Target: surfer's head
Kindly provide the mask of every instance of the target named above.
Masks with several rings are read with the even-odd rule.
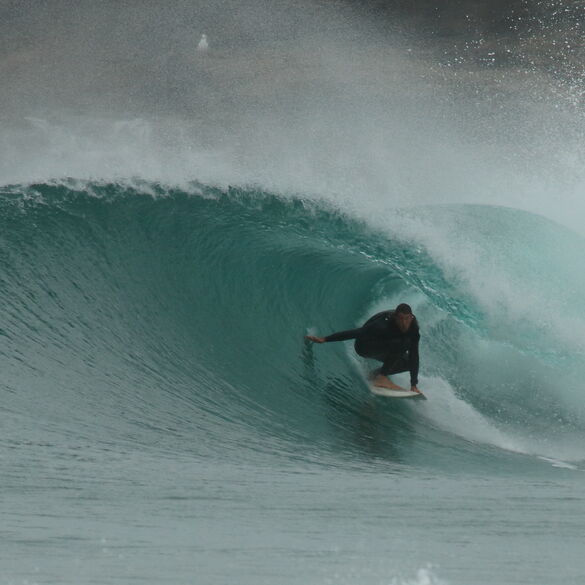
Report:
[[[405,303],[400,303],[396,308],[394,312],[394,317],[399,328],[403,332],[407,332],[415,318],[409,305]]]

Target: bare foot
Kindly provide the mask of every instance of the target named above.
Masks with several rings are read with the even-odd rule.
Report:
[[[377,387],[381,387],[396,390],[404,390],[401,387],[393,383],[390,379],[385,376],[381,375],[377,375],[373,381],[373,385]]]

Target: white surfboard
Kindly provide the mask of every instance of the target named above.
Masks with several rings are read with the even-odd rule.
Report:
[[[423,394],[404,389],[392,389],[370,385],[370,389],[373,394],[380,396],[391,398],[410,398],[419,397],[426,398]]]

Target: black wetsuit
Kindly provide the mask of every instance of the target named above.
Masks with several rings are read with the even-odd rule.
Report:
[[[375,359],[384,363],[377,373],[387,375],[410,371],[411,386],[418,385],[419,355],[418,347],[420,338],[419,326],[415,318],[412,322],[407,332],[401,332],[394,318],[394,311],[383,311],[373,316],[360,328],[334,333],[324,338],[326,342],[342,341],[355,338],[355,349],[359,356]]]

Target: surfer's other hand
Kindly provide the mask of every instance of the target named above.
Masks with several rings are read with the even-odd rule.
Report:
[[[325,343],[325,338],[315,336],[311,335],[306,335],[305,338],[306,340],[311,341],[315,343]]]

